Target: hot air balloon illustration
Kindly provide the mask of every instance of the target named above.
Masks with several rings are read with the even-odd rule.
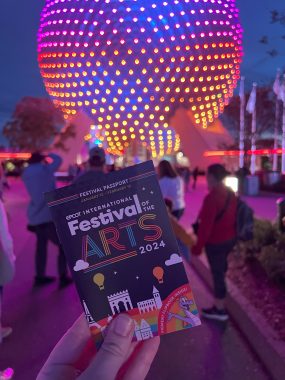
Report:
[[[163,279],[164,271],[162,267],[156,266],[158,267],[154,267],[153,272],[154,277],[157,279],[160,284],[164,283],[163,282]]]
[[[93,276],[93,282],[98,286],[100,290],[104,290],[104,282],[105,278],[103,274],[102,273],[98,273]]]

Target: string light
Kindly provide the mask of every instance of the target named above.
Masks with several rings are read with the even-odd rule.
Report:
[[[164,141],[163,149],[157,136],[166,136],[164,130],[169,130],[169,119],[180,106],[193,111],[196,124],[205,128],[221,113],[232,95],[240,75],[242,29],[239,22],[235,0],[211,0],[179,1],[175,0],[160,2],[153,0],[151,6],[147,6],[144,0],[131,1],[89,0],[82,1],[68,0],[46,0],[41,16],[38,38],[38,59],[40,69],[47,91],[57,106],[61,108],[66,118],[72,117],[80,110],[84,110],[92,119],[95,125],[102,130],[114,130],[118,133],[108,135],[109,148],[122,153],[131,141],[137,139],[150,147],[153,155],[171,151],[169,140],[174,151],[178,139],[172,129],[168,139]],[[157,138],[150,140],[149,130],[154,130]]]

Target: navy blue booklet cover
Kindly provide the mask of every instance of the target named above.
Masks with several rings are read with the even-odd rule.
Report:
[[[133,340],[143,340],[159,335],[192,327],[200,324],[197,309],[178,249],[177,242],[172,230],[152,161],[148,161],[122,170],[106,174],[102,181],[71,185],[46,194],[46,199],[50,208],[57,232],[65,253],[92,333],[97,341],[101,340],[103,330],[116,314],[126,311],[135,321],[136,328]]]

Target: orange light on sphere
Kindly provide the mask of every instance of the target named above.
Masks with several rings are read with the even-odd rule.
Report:
[[[163,131],[169,127],[169,119],[180,106],[192,110],[196,124],[206,128],[222,111],[232,95],[240,75],[242,29],[239,22],[235,0],[190,0],[154,1],[150,3],[144,0],[131,1],[89,0],[82,1],[68,0],[46,0],[42,13],[38,35],[38,59],[40,69],[47,91],[57,106],[61,108],[66,118],[72,117],[81,110],[91,116],[95,125],[111,133],[105,138],[111,149],[123,150],[132,140],[137,139],[143,142],[149,140],[149,130]]]
[[[162,129],[150,128],[142,133],[140,137],[143,142],[142,145],[147,147],[151,154],[153,158],[160,158],[166,155],[170,155],[179,151],[181,144],[180,136],[176,133],[174,129],[170,127],[166,129]]]
[[[166,129],[160,129],[156,128],[150,129],[139,129],[137,138],[135,138],[135,142],[146,148],[146,149],[150,151],[152,158],[160,158],[166,155],[170,155],[179,151],[181,146],[181,142],[180,137],[173,128],[169,127]],[[120,155],[124,153],[125,149],[130,143],[118,138],[118,134],[116,130],[111,131],[107,131],[103,129],[99,129],[92,125],[89,132],[85,137],[85,141],[90,143],[91,145],[96,145],[104,147],[107,146],[107,152],[111,154]],[[121,132],[125,137],[125,129]],[[134,132],[134,128],[131,128],[131,132]],[[131,138],[134,135],[130,134]]]

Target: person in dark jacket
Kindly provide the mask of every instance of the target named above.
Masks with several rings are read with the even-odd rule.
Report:
[[[60,287],[64,287],[73,281],[68,275],[67,265],[64,253],[57,236],[56,230],[48,207],[44,198],[44,193],[56,189],[56,182],[54,174],[58,169],[62,162],[61,157],[56,154],[51,153],[45,156],[38,152],[34,152],[29,160],[29,164],[22,174],[22,178],[31,199],[28,208],[28,229],[36,234],[37,241],[36,244],[36,254],[35,258],[36,266],[36,274],[34,284],[36,286],[46,285],[54,281],[56,278],[46,275],[47,251],[48,241],[52,242],[59,248],[58,263],[58,270],[60,281]]]
[[[76,184],[81,183],[91,182],[93,183],[97,181],[99,181],[105,177],[106,173],[105,162],[106,164],[106,158],[104,149],[98,146],[95,146],[89,150],[89,157],[87,165],[87,168],[78,175],[73,182]]]
[[[199,223],[197,244],[192,248],[192,255],[200,255],[204,246],[213,278],[214,288],[215,302],[213,307],[206,309],[202,309],[202,315],[207,318],[224,321],[228,319],[228,315],[225,309],[226,288],[225,277],[227,269],[227,259],[236,242],[236,223],[237,199],[234,193],[224,185],[223,181],[228,173],[222,165],[218,164],[213,164],[208,167],[207,174],[207,180],[209,192],[205,198],[200,212],[198,218]]]

